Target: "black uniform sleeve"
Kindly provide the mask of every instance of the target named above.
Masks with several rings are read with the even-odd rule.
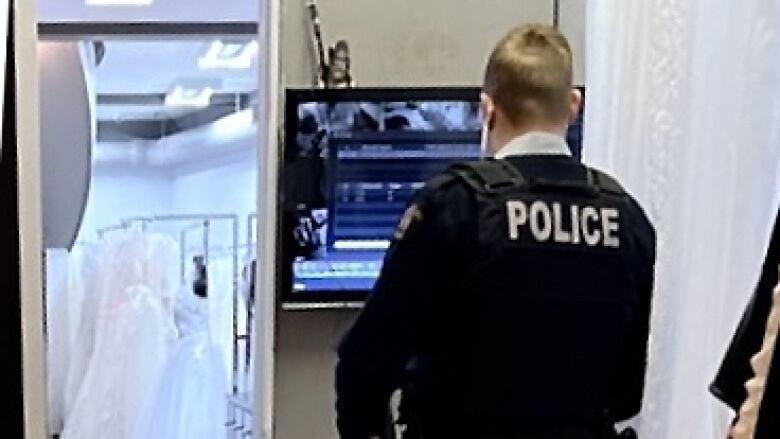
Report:
[[[749,360],[761,349],[766,329],[766,324],[772,305],[772,293],[778,282],[778,265],[780,265],[780,212],[779,210],[759,281],[752,298],[745,311],[715,379],[710,388],[712,394],[737,412],[747,396],[745,382],[754,375]],[[772,366],[780,363],[776,354]]]
[[[402,219],[373,292],[362,313],[339,347],[339,359],[336,371],[337,411],[337,425],[342,439],[365,439],[382,431],[387,417],[390,395],[402,385],[406,366],[415,353],[423,349],[431,333],[438,293],[447,289],[448,274],[456,270],[468,244],[471,196],[462,185],[451,177],[445,176],[433,180],[418,196]]]
[[[640,300],[638,310],[627,336],[616,371],[616,376],[612,383],[609,412],[615,421],[624,421],[638,414],[641,408],[647,362],[647,354],[650,325],[651,308],[654,284],[654,272],[656,257],[656,234],[654,228],[638,204],[632,200],[632,211],[630,227],[632,227],[635,279]]]

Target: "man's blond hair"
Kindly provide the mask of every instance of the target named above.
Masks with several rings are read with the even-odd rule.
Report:
[[[570,110],[570,94],[573,85],[572,54],[568,41],[558,30],[550,26],[538,24],[530,24],[517,27],[500,40],[491,55],[486,70],[484,84],[484,92],[492,98],[495,104],[506,116],[512,124],[519,125],[528,120],[559,121],[568,117]]]

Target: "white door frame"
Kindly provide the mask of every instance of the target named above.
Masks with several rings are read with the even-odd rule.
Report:
[[[20,248],[20,284],[22,324],[23,398],[25,439],[42,439],[46,437],[46,399],[45,348],[43,323],[42,264],[41,175],[39,117],[39,98],[37,54],[36,2],[28,0],[14,0],[15,14],[15,40],[17,111],[17,132]]]
[[[38,70],[37,53],[37,25],[36,2],[29,0],[15,0],[15,41],[17,72],[17,138],[19,185],[20,257],[22,330],[23,392],[25,439],[46,439],[46,403],[45,342],[43,325],[41,179]],[[254,352],[256,368],[255,391],[256,411],[254,433],[256,439],[273,439],[274,364],[276,291],[275,263],[276,257],[277,192],[279,148],[278,139],[280,94],[279,87],[279,42],[280,8],[279,0],[266,0],[261,7],[259,42],[262,49],[259,89],[263,98],[258,109],[260,136],[258,144],[258,235],[257,244],[258,266],[256,283],[259,293],[255,311],[258,337]]]
[[[261,0],[259,24],[260,70],[259,86],[260,102],[258,110],[259,139],[258,152],[258,203],[256,253],[258,257],[256,276],[257,293],[255,320],[257,326],[258,342],[254,344],[255,372],[255,415],[253,431],[255,439],[273,439],[275,342],[276,282],[278,195],[279,140],[280,86],[280,0]]]

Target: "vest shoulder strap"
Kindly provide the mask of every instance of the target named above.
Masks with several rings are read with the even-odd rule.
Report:
[[[598,186],[601,191],[609,193],[616,196],[622,197],[628,194],[627,193],[621,184],[615,179],[609,175],[601,171],[588,167],[588,173],[594,177],[594,183]]]
[[[502,192],[520,187],[525,183],[525,179],[517,169],[505,160],[487,159],[477,161],[456,163],[449,168],[448,172],[460,178],[477,192],[490,194]]]
[[[478,193],[489,194],[499,193],[516,189],[524,185],[530,185],[531,189],[543,187],[582,187],[595,196],[599,192],[618,197],[625,197],[627,193],[621,184],[611,176],[601,171],[587,167],[587,181],[583,182],[556,181],[552,182],[545,179],[537,179],[527,180],[518,169],[505,160],[499,159],[487,159],[478,161],[456,163],[449,168],[448,173],[461,179]]]

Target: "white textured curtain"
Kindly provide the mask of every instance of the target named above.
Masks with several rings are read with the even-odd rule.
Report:
[[[731,416],[707,391],[757,278],[780,197],[780,0],[590,0],[588,6],[588,81],[584,157],[587,163],[612,172],[636,195],[654,221],[658,232],[659,244],[649,366],[643,410],[638,422],[642,439],[723,439]]]

